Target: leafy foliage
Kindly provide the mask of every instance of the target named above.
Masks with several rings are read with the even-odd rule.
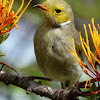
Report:
[[[0,52],[0,57],[6,56],[5,55],[5,53]]]

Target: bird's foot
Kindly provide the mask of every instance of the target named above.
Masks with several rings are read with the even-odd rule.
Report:
[[[80,92],[82,90],[73,88],[72,90],[74,94],[75,92],[76,94]],[[79,98],[78,97],[74,97],[70,100],[79,100]]]

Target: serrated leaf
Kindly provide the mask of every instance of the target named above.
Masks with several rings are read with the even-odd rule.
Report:
[[[0,57],[2,57],[6,55],[5,53],[0,52]]]
[[[0,35],[0,44],[4,42],[9,36],[9,33],[4,33],[6,34]]]

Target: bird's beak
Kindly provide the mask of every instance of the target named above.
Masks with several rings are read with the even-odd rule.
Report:
[[[41,4],[37,4],[32,7],[38,7],[44,10],[49,11],[49,9],[45,6],[47,5]]]

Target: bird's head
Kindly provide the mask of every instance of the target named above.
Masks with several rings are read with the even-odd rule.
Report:
[[[73,13],[71,7],[63,0],[47,0],[42,4],[36,4],[35,7],[37,7],[41,8],[45,16],[47,21],[49,21],[49,23],[51,23],[53,25],[62,26],[67,24],[71,24],[69,23],[73,22],[74,18],[73,17]]]

